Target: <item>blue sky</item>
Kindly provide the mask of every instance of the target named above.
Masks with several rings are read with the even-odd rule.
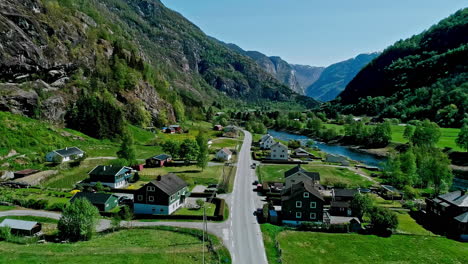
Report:
[[[399,40],[421,32],[459,9],[467,6],[467,0],[307,0],[161,0],[165,5],[183,15],[198,26],[207,34],[226,42],[234,43],[247,50],[256,50],[271,56],[279,56],[291,63],[319,66],[324,66],[353,57],[360,53],[380,51]]]

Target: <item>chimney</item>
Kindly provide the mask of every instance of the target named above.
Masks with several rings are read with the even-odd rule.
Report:
[[[466,193],[466,189],[462,189],[461,191],[460,189],[460,196],[464,196]]]
[[[157,178],[157,181],[161,181],[162,178],[160,174]]]
[[[103,171],[106,171],[106,166],[103,166]]]

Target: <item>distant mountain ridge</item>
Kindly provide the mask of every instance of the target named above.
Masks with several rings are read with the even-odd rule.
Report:
[[[362,68],[381,53],[375,52],[374,53],[360,54],[354,58],[333,64],[325,68],[318,79],[316,81],[306,88],[306,95],[321,101],[329,101],[334,99],[344,90],[346,86],[356,75]]]

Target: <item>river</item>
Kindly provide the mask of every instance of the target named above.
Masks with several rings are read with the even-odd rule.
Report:
[[[293,140],[300,140],[304,145],[307,141],[311,140],[315,141],[314,146],[326,153],[337,155],[341,155],[353,160],[360,162],[368,166],[382,167],[382,163],[387,159],[372,154],[360,152],[346,146],[336,145],[332,145],[325,143],[316,141],[306,136],[272,130],[268,130],[268,133],[275,138],[286,141]]]

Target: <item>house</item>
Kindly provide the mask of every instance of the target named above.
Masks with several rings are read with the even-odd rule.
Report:
[[[383,198],[388,199],[394,200],[397,199],[397,200],[402,199],[402,192],[390,185],[381,185],[380,193]]]
[[[85,152],[80,149],[76,147],[65,147],[67,148],[52,151],[46,154],[46,161],[49,162],[55,162],[60,163],[79,159],[83,157],[85,153]]]
[[[167,215],[171,214],[185,204],[185,200],[188,195],[188,186],[186,182],[171,172],[170,174],[159,176],[154,180],[145,185],[135,192],[134,197],[134,214],[146,214]]]
[[[325,162],[335,163],[339,163],[343,166],[349,166],[350,164],[346,157],[338,155],[328,154],[327,153],[325,160]]]
[[[174,131],[178,133],[181,132],[182,132],[182,127],[179,125],[170,125],[169,128],[170,129],[176,130]]]
[[[435,225],[446,229],[449,233],[457,235],[461,239],[468,242],[468,195],[464,189],[440,195],[433,199],[426,198],[426,210],[429,220],[432,220]]]
[[[93,170],[89,172],[90,180],[91,184],[95,184],[100,181],[104,185],[116,189],[125,187],[128,183],[128,181],[132,176],[132,168],[128,167],[119,166],[115,166],[109,165],[110,166],[102,165],[98,165]]]
[[[175,128],[169,128],[171,127],[167,128],[164,130],[164,133],[171,134],[175,134],[176,132]]]
[[[40,232],[42,228],[42,227],[41,223],[36,222],[32,221],[28,221],[12,219],[4,219],[0,224],[0,228],[3,227],[9,227],[11,231],[12,234],[17,235],[22,235],[31,236],[36,234]]]
[[[269,158],[269,159],[274,160],[289,160],[288,147],[283,144],[279,142],[277,142],[271,146],[271,152]]]
[[[214,131],[222,131],[223,130],[223,126],[221,125],[215,125],[213,128]]]
[[[263,136],[262,137],[259,142],[259,145],[261,149],[270,149],[271,147],[275,142],[274,138],[271,135],[267,134]]]
[[[224,131],[223,136],[226,137],[233,138],[237,138],[239,135],[240,131],[238,127],[231,125],[224,127]]]
[[[112,194],[98,193],[82,192],[78,192],[71,198],[70,202],[72,203],[77,199],[86,199],[92,204],[96,207],[97,207],[99,211],[103,212],[107,212],[112,210],[113,209],[117,206],[118,206],[118,198],[117,196]]]
[[[216,154],[216,159],[223,161],[229,161],[232,157],[232,152],[227,148],[221,148]]]
[[[303,222],[316,222],[320,223],[323,222],[323,213],[324,199],[314,185],[312,180],[306,180],[293,185],[289,188],[284,189],[281,194],[282,218],[284,224],[293,225],[299,225]]]
[[[23,170],[14,172],[14,178],[20,178],[28,176],[39,172],[39,170],[31,169],[27,169]]]
[[[355,194],[359,192],[358,190],[352,189],[332,189],[332,200],[330,206],[330,214],[334,216],[345,216],[349,217],[353,215],[350,205],[352,200],[354,199]]]
[[[159,155],[146,159],[146,167],[152,168],[157,167],[164,167],[166,164],[171,162],[172,161],[172,157],[170,155],[166,154],[159,154]]]
[[[302,148],[298,148],[293,151],[293,155],[292,156],[296,158],[314,158],[316,157],[312,154],[308,152]]]
[[[305,170],[299,165],[297,165],[297,166],[289,170],[284,173],[285,181],[285,188],[289,188],[293,185],[306,180],[311,180],[314,185],[319,183],[320,179],[320,174],[317,172],[310,172]]]

